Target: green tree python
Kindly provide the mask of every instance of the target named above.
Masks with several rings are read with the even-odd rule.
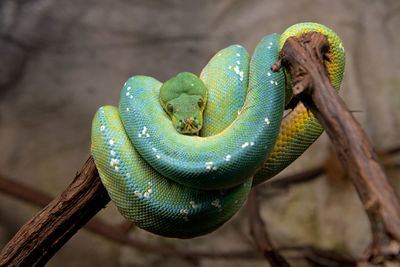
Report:
[[[313,143],[323,130],[313,115],[300,103],[283,117],[284,108],[290,100],[290,86],[286,86],[286,78],[283,70],[273,73],[269,67],[277,61],[279,52],[288,37],[314,31],[327,35],[330,45],[331,60],[325,63],[332,84],[338,91],[343,76],[345,55],[341,40],[331,29],[316,23],[301,23],[290,27],[282,35],[274,34],[264,37],[257,46],[251,58],[243,46],[233,45],[218,52],[205,67],[199,77],[190,73],[181,73],[163,84],[152,77],[144,76],[134,76],[128,79],[122,89],[119,107],[107,106],[101,107],[94,116],[92,127],[92,143],[91,150],[102,181],[113,201],[123,215],[142,229],[167,237],[190,238],[211,232],[227,221],[242,206],[251,188],[277,174],[297,158]]]

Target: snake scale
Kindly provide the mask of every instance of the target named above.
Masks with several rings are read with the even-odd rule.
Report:
[[[102,181],[113,201],[123,215],[142,229],[167,237],[190,238],[211,232],[231,218],[244,203],[251,188],[277,174],[297,158],[313,143],[323,130],[313,115],[300,103],[283,117],[284,107],[291,98],[285,94],[286,80],[284,71],[272,72],[269,67],[277,61],[279,52],[288,37],[301,35],[307,32],[316,31],[327,35],[330,46],[331,60],[325,64],[333,86],[338,90],[343,76],[345,56],[341,39],[330,29],[318,23],[301,23],[290,27],[282,35],[272,34],[263,38],[257,46],[251,58],[241,45],[232,45],[218,52],[205,67],[200,75],[200,82],[188,74],[179,74],[175,80],[166,82],[164,88],[168,84],[178,84],[185,89],[184,93],[165,93],[166,104],[160,103],[160,90],[164,84],[151,77],[145,76],[134,76],[128,79],[122,89],[119,107],[107,106],[101,107],[94,116],[92,127],[92,143],[91,150]],[[188,127],[181,120],[171,119],[178,128],[174,127],[169,116],[179,108],[178,98],[193,102],[192,106],[197,115],[191,118],[191,129],[203,124],[199,136],[179,133]],[[201,116],[196,109],[204,109],[203,118],[196,118]],[[202,83],[207,89],[206,93],[201,93]]]

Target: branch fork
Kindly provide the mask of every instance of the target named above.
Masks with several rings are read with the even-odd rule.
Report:
[[[302,93],[312,94],[314,83],[309,69],[302,66],[302,64],[311,62],[316,63],[320,66],[324,68],[312,71],[321,71],[327,76],[327,74],[324,62],[331,60],[331,55],[329,52],[329,43],[327,37],[323,34],[315,32],[304,33],[301,37],[289,37],[286,41],[279,55],[279,60],[270,67],[273,72],[278,72],[283,66],[291,75],[291,84],[294,96],[299,98]],[[293,61],[292,58],[298,58],[298,50],[293,50],[288,47],[298,46],[311,57],[305,57],[300,60],[300,62]]]

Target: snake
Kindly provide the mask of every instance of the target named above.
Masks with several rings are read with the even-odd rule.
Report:
[[[344,71],[345,53],[342,42],[336,33],[328,27],[317,23],[308,22],[296,24],[286,29],[282,35],[272,34],[265,36],[258,44],[251,57],[242,45],[232,45],[221,50],[214,55],[203,69],[199,76],[188,72],[183,72],[163,83],[150,76],[137,75],[128,79],[123,86],[118,107],[105,105],[97,110],[92,123],[91,151],[102,182],[112,200],[122,215],[142,229],[161,236],[176,238],[192,238],[212,232],[229,220],[244,204],[251,188],[276,175],[302,154],[322,133],[323,129],[314,116],[301,102],[285,112],[291,100],[290,74],[284,71],[272,72],[270,66],[279,60],[279,53],[287,38],[315,31],[326,35],[330,45],[330,60],[324,63],[331,82],[335,89],[339,90]]]

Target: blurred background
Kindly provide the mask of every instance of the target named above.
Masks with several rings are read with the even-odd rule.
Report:
[[[241,44],[251,53],[263,36],[272,33],[281,33],[292,24],[308,21],[319,22],[331,28],[342,38],[346,51],[346,67],[344,80],[340,94],[365,130],[379,154],[393,185],[400,191],[400,157],[393,152],[400,146],[400,2],[396,0],[280,0],[221,0],[217,1],[181,0],[1,0],[0,8],[0,175],[55,197],[63,191],[89,156],[91,120],[97,108],[105,104],[117,105],[122,84],[131,76],[139,74],[148,75],[164,81],[182,71],[188,71],[199,74],[202,68],[217,51],[232,44]],[[306,182],[281,187],[265,186],[261,187],[260,210],[273,244],[277,247],[300,247],[310,245],[357,258],[365,251],[371,239],[369,223],[353,187],[334,156],[328,137],[324,133],[315,144],[300,158],[279,176],[301,173],[310,169],[323,167],[324,173]],[[48,266],[244,266],[266,266],[265,259],[251,257],[240,259],[225,258],[188,260],[183,258],[163,256],[153,251],[145,251],[111,241],[101,236],[82,229],[49,261]],[[257,251],[250,235],[247,210],[245,205],[237,215],[217,231],[206,236],[189,240],[164,239],[135,228],[125,233],[133,239],[176,249],[199,251]],[[22,201],[0,192],[0,248],[40,209],[36,206]],[[111,203],[96,217],[117,228],[124,220]],[[310,266],[300,252],[287,257],[294,266]]]

